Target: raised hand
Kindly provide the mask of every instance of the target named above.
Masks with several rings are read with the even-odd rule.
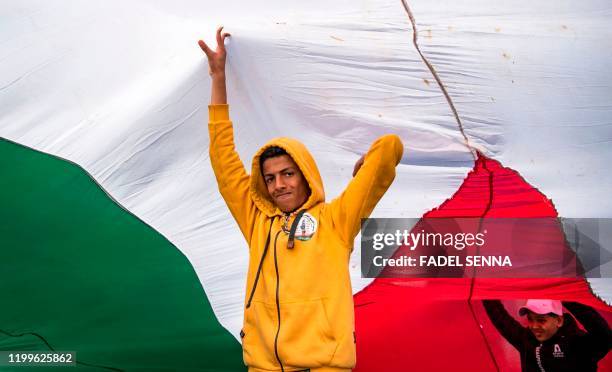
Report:
[[[198,43],[201,48],[208,58],[209,69],[209,73],[212,79],[211,98],[211,104],[226,104],[227,102],[226,82],[225,75],[226,51],[224,41],[231,34],[222,32],[223,28],[222,26],[217,29],[216,35],[217,43],[217,47],[214,51],[209,48],[203,40],[199,40]]]
[[[225,38],[231,36],[229,33],[223,32],[223,25],[217,29],[216,35],[217,47],[213,52],[203,40],[199,40],[198,43],[201,48],[206,55],[208,59],[209,67],[209,74],[213,77],[219,76],[220,77],[225,75],[226,50],[224,43]]]
[[[354,178],[363,164],[365,159],[365,155],[363,155],[356,163],[354,167],[353,174],[353,176]]]

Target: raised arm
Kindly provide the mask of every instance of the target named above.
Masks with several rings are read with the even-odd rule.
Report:
[[[595,310],[589,306],[574,302],[564,301],[563,304],[576,318],[584,327],[588,334],[586,338],[589,345],[587,347],[588,349],[596,354],[598,359],[603,358],[608,352],[612,345],[612,333],[606,320]]]
[[[213,52],[202,39],[198,42],[208,59],[210,76],[212,81],[211,94],[211,104],[209,108],[209,136],[210,140],[209,151],[212,167],[215,174],[220,192],[234,218],[237,222],[246,240],[250,243],[254,222],[256,208],[249,193],[250,178],[235,148],[232,122],[229,118],[229,109],[227,102],[225,67],[226,55],[224,40],[230,34],[222,32],[223,28],[219,27],[216,34],[217,48]]]
[[[211,105],[222,104],[227,104],[226,81],[225,69],[226,59],[226,51],[224,43],[225,38],[230,37],[229,33],[222,32],[223,28],[222,26],[217,29],[216,37],[217,45],[216,51],[212,51],[202,39],[197,42],[208,58],[209,68],[209,72],[212,81],[211,94]]]
[[[504,306],[500,300],[483,300],[484,307],[492,323],[504,338],[518,350],[520,350],[522,345],[522,341],[529,337],[529,331],[525,328],[507,312]]]
[[[330,211],[335,228],[348,246],[352,249],[352,243],[360,228],[362,218],[367,218],[391,184],[395,176],[395,168],[403,155],[403,144],[397,135],[387,135],[381,137],[374,142],[364,157],[357,162],[354,171],[354,177],[341,195],[330,203]]]

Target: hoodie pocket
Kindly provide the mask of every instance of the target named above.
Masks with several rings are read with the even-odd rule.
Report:
[[[287,366],[304,367],[317,367],[329,365],[336,351],[338,344],[334,336],[324,303],[320,298],[312,301],[289,303],[282,303],[280,307],[281,317],[281,325],[277,346],[282,363]]]
[[[277,317],[276,306],[273,304],[267,304],[253,301],[250,307],[245,312],[242,342],[243,348],[243,359],[246,365],[262,369],[274,370],[278,368],[274,350],[274,340],[277,328]]]

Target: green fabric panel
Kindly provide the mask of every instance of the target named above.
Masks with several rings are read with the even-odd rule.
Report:
[[[55,351],[77,351],[77,362],[129,371],[171,370],[176,371],[221,371],[244,370],[240,344],[218,323],[197,276],[187,258],[162,235],[114,202],[85,171],[73,163],[0,139],[0,291],[2,298],[0,311],[0,350],[48,350],[47,346],[36,337],[15,335],[33,333],[41,336]],[[91,368],[84,364],[70,370],[109,370],[104,368]]]

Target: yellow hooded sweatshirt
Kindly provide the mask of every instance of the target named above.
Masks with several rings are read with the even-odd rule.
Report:
[[[367,218],[395,177],[395,167],[402,157],[403,146],[397,135],[386,135],[376,140],[366,154],[364,164],[342,194],[330,203],[325,203],[323,184],[314,159],[301,142],[287,138],[276,138],[267,143],[254,156],[249,176],[235,149],[232,124],[229,118],[228,105],[210,105],[209,112],[210,157],[220,191],[249,246],[249,259],[242,340],[244,361],[251,371],[344,371],[353,368],[356,361],[353,300],[348,265],[355,237],[359,231],[362,218]],[[282,230],[283,214],[272,202],[260,171],[259,156],[267,147],[280,146],[291,156],[303,174],[311,190],[309,198],[300,209],[304,214],[295,216],[287,224],[295,229],[293,247],[288,242],[290,235]]]

